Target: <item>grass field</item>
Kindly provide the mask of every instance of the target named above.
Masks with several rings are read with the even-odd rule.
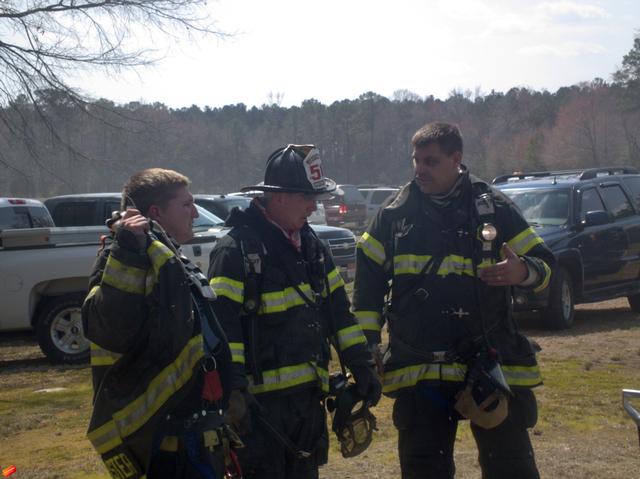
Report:
[[[580,307],[574,328],[568,332],[550,333],[537,330],[531,317],[523,322],[526,332],[544,347],[539,357],[545,381],[544,387],[538,390],[540,420],[531,433],[542,478],[640,478],[640,449],[635,425],[621,408],[621,388],[640,388],[640,316],[629,311],[624,300]],[[12,464],[17,467],[16,479],[31,478],[108,478],[106,472],[85,437],[87,421],[90,414],[90,372],[88,367],[61,367],[48,365],[31,336],[0,336],[0,469]],[[391,401],[384,398],[375,410],[379,427],[372,445],[362,456],[349,460],[341,458],[334,440],[329,464],[321,470],[321,478],[398,478],[399,474],[396,452],[396,434],[390,419]],[[456,446],[456,459],[459,478],[480,478],[475,448],[467,423],[461,423]]]

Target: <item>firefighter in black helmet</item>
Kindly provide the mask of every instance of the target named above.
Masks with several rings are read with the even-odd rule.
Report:
[[[381,389],[362,330],[351,313],[343,281],[330,255],[307,223],[307,217],[316,209],[316,201],[337,192],[335,183],[324,176],[318,150],[313,145],[288,145],[273,152],[268,160],[263,184],[243,188],[265,192],[263,196],[255,198],[245,211],[234,210],[226,223],[234,229],[219,241],[212,253],[209,272],[210,282],[218,296],[215,308],[230,341],[234,370],[229,420],[237,428],[246,446],[238,455],[247,478],[304,479],[318,477],[318,467],[327,461],[328,438],[323,400],[329,391],[328,367],[331,342],[354,377],[358,394],[371,406],[379,400]]]
[[[462,138],[457,126],[444,123],[430,123],[418,130],[412,138],[414,177],[377,216],[359,241],[354,296],[354,311],[371,345],[380,345],[382,325],[388,325],[390,346],[384,357],[383,392],[394,399],[393,421],[399,432],[399,454],[403,478],[454,478],[453,452],[458,420],[468,418],[479,449],[479,459],[484,479],[536,479],[538,474],[527,430],[537,422],[537,407],[532,388],[542,383],[532,344],[519,333],[511,314],[511,288],[515,285],[540,291],[549,284],[554,257],[542,240],[523,218],[511,201],[498,191],[472,175],[462,163]]]

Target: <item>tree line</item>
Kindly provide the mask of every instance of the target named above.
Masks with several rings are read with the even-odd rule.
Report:
[[[640,38],[610,82],[600,79],[559,89],[554,93],[523,88],[485,94],[453,90],[447,99],[423,98],[409,91],[396,91],[390,99],[369,91],[354,100],[337,101],[327,106],[313,99],[285,109],[276,103],[250,108],[242,104],[213,108],[169,108],[162,103],[117,105],[105,98],[80,105],[62,91],[39,89],[33,98],[18,96],[0,110],[7,121],[0,123],[0,196],[45,197],[64,193],[118,191],[131,173],[152,166],[172,168],[187,174],[193,181],[193,192],[226,193],[261,180],[268,153],[285,143],[314,143],[320,148],[326,174],[341,183],[402,184],[411,178],[410,139],[414,131],[426,122],[438,120],[459,124],[465,140],[464,162],[479,176],[487,179],[514,171],[532,171],[619,165],[640,166]]]

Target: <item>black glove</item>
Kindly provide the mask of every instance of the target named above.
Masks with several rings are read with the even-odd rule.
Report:
[[[224,414],[225,421],[228,425],[233,426],[239,435],[245,435],[251,432],[251,413],[250,406],[253,400],[252,396],[248,391],[240,389],[235,389],[231,391],[228,402],[228,407]]]
[[[356,385],[357,392],[364,400],[368,401],[370,406],[374,406],[379,402],[382,391],[382,386],[378,377],[373,367],[367,366],[360,366],[351,369]]]

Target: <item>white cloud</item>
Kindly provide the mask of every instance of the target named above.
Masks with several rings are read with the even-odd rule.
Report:
[[[608,12],[600,6],[570,2],[560,1],[562,2],[545,2],[538,5],[537,10],[543,14],[554,19],[562,21],[573,21],[579,20],[602,19],[610,17]]]
[[[561,44],[547,44],[533,45],[520,48],[516,53],[529,56],[542,56],[542,57],[550,55],[558,57],[574,57],[587,54],[588,55],[598,54],[606,52],[608,50],[601,45],[592,43],[570,42],[566,42]]]

